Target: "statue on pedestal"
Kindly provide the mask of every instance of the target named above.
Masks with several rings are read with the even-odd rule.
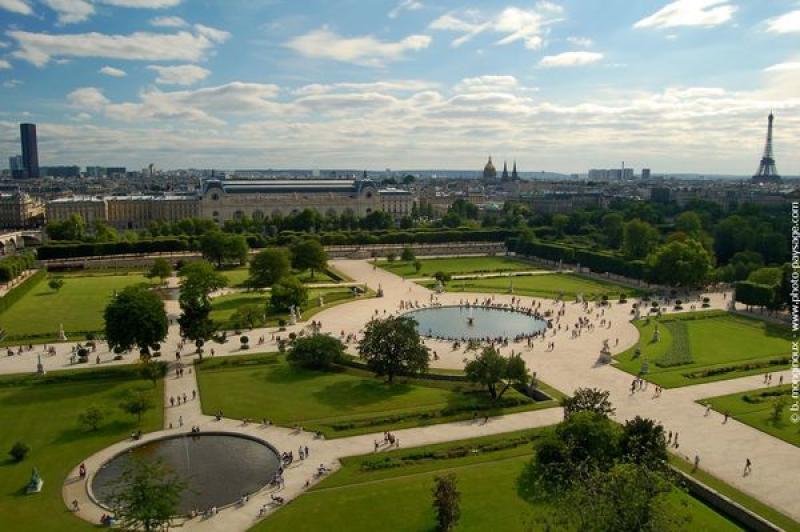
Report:
[[[293,304],[289,309],[290,313],[289,317],[290,319],[290,325],[296,325],[297,323],[297,317],[296,308]]]
[[[435,291],[437,294],[441,294],[442,293],[444,288],[442,283],[440,279],[437,279],[435,287]]]
[[[638,305],[636,305],[634,311],[634,320],[639,320],[641,316],[640,306]]]
[[[64,330],[63,324],[60,324],[58,333],[58,337],[59,341],[66,341],[67,337]]]
[[[384,296],[384,292],[380,283],[376,294],[377,297],[382,297]]]
[[[322,307],[324,306],[324,299],[323,294],[320,293],[318,298],[319,306]]]
[[[641,375],[645,375],[648,374],[649,370],[649,363],[647,359],[646,358],[642,360],[642,363],[640,373]]]
[[[660,341],[660,332],[657,324],[656,323],[655,328],[653,333],[652,342],[656,343]]]
[[[26,494],[32,494],[39,493],[41,490],[43,485],[43,481],[36,467],[33,468],[33,469],[31,478],[26,488]]]
[[[37,375],[45,375],[46,371],[43,365],[40,353],[38,356],[37,354]]]

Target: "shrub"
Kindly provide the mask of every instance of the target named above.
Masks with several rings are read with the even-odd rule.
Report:
[[[287,360],[291,363],[306,368],[322,370],[328,370],[343,359],[345,346],[336,338],[332,336],[323,334],[314,334],[310,336],[298,338],[287,356]]]
[[[10,449],[9,454],[12,457],[13,461],[18,463],[24,460],[30,451],[30,447],[26,444],[18,440]]]
[[[244,349],[249,349],[249,339],[247,336],[243,335],[240,338],[241,348]]]

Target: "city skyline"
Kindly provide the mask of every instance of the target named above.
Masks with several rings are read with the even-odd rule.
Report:
[[[800,37],[800,6],[794,1],[757,2],[714,0],[642,2],[483,2],[476,4],[400,0],[383,2],[311,2],[300,7],[287,2],[209,4],[185,0],[72,0],[66,1],[0,0],[0,89],[5,104],[0,111],[0,153],[5,161],[19,153],[19,122],[37,122],[41,165],[115,165],[141,168],[152,162],[159,168],[328,168],[479,169],[490,153],[497,162],[516,160],[521,172],[540,171],[584,173],[590,168],[647,167],[658,173],[752,175],[762,151],[765,116],[775,110],[774,151],[783,175],[800,175],[800,156],[791,147],[800,129],[800,61],[795,51]]]

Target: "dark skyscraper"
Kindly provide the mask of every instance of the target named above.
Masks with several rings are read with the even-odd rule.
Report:
[[[35,124],[24,123],[20,125],[20,130],[22,153],[22,159],[24,168],[25,176],[31,178],[36,178],[40,177],[37,136]]]

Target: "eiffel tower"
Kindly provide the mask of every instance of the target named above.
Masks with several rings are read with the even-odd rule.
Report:
[[[768,128],[765,148],[757,172],[752,178],[753,182],[760,183],[779,183],[781,179],[777,172],[772,145],[772,133],[774,116],[772,112],[768,115]]]

